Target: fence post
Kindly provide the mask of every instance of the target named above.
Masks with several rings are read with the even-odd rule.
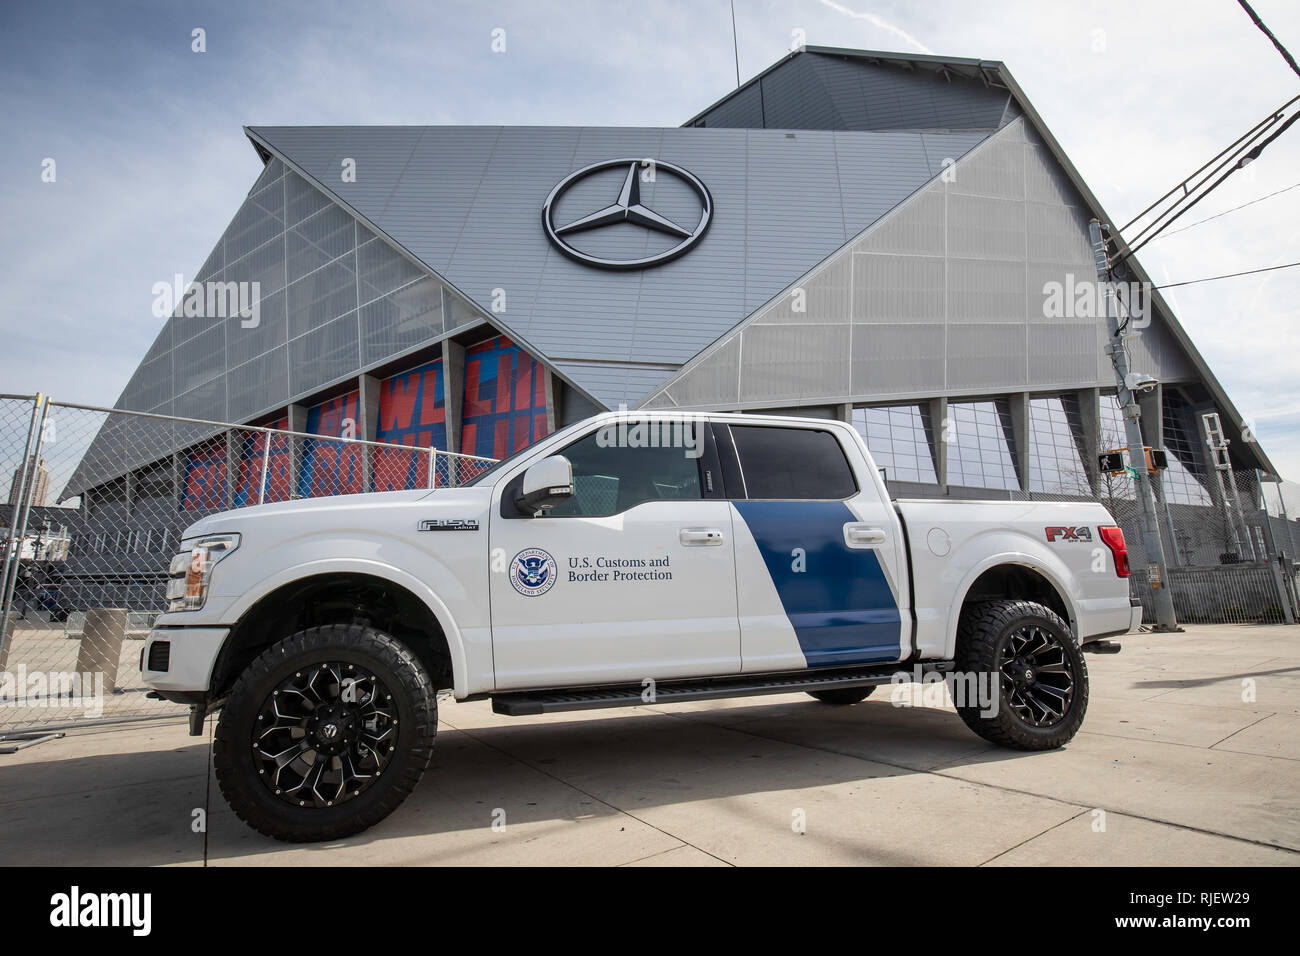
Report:
[[[435,447],[430,444],[429,453],[428,482],[427,487],[431,489],[436,486],[436,464],[437,460]]]
[[[1283,576],[1281,564],[1282,558],[1278,556],[1267,559],[1271,570],[1286,624],[1295,624],[1296,620],[1293,610],[1289,593]]]
[[[8,660],[11,650],[12,638],[16,621],[10,620],[5,623],[3,631],[0,631],[0,673],[8,672]]]
[[[30,478],[38,464],[45,418],[48,410],[48,402],[43,394],[38,393],[35,398],[14,501],[12,505],[8,543],[6,544],[3,577],[0,581],[0,651],[11,641],[10,625],[14,592],[21,569],[22,552],[31,505],[31,488],[35,486]]]
[[[268,474],[269,458],[270,448],[273,437],[272,433],[267,432],[263,433],[264,445],[262,459],[262,465],[260,486],[259,493],[259,504],[265,503],[265,498]]]

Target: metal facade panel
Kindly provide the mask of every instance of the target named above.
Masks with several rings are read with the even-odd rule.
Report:
[[[885,218],[854,246],[856,252],[866,252],[895,253],[913,256],[924,255],[942,257],[946,254],[946,199],[944,190],[931,187],[909,199],[906,206]]]
[[[289,372],[286,346],[281,345],[260,355],[255,359],[231,371],[227,377],[228,389],[228,413],[232,420],[241,421],[282,406],[289,401]]]
[[[1016,391],[1028,384],[1026,362],[1027,323],[987,323],[949,324],[947,331],[947,384],[953,389],[988,388],[995,391]]]
[[[357,313],[353,311],[290,341],[289,346],[290,390],[293,395],[303,395],[359,370],[359,329]]]
[[[1086,245],[1086,223],[1080,206],[1031,198],[1032,185],[1058,182],[1057,174],[1037,168],[1047,155],[1025,137],[1019,120],[956,164],[956,178],[942,176],[796,283],[809,310],[799,314],[788,291],[770,300],[726,341],[739,347],[715,346],[683,369],[650,404],[695,405],[694,397],[715,394],[714,381],[729,382],[739,353],[740,401],[749,407],[795,401],[859,401],[901,395],[908,397],[1109,386],[1114,382],[1103,353],[1104,324],[1086,315],[1055,314],[1048,308],[1050,284],[1058,284],[1057,295],[1092,280],[1092,263]],[[790,348],[799,356],[782,375],[769,368],[771,349],[749,348],[756,329],[770,327],[819,329],[839,323],[846,317],[852,321],[849,350],[827,337],[810,337]],[[1190,376],[1189,365],[1158,318],[1133,345],[1134,365],[1167,380]],[[805,349],[820,346],[818,359]]]
[[[627,365],[608,363],[592,364],[584,363],[556,362],[557,368],[561,373],[570,377],[580,377],[589,388],[593,396],[608,408],[617,409],[621,406],[634,407],[646,393],[654,390],[672,375],[672,370],[657,366]]]
[[[948,319],[949,323],[984,322],[1008,322],[1025,323],[1029,314],[1029,304],[1026,287],[1026,264],[1023,260],[969,259],[952,256],[947,261]]]
[[[800,132],[792,140],[765,131],[750,131],[746,159],[748,193],[757,200],[750,210],[761,227],[747,231],[743,258],[745,273],[754,277],[743,289],[746,314],[759,306],[806,269],[842,246],[847,239],[834,158],[833,134],[816,131]],[[790,274],[787,267],[794,262],[806,263],[805,268]],[[817,182],[825,183],[831,188],[816,188]]]
[[[669,391],[652,398],[647,407],[655,408],[674,406],[727,408],[734,407],[739,401],[739,391],[741,348],[741,337],[737,335],[727,340],[711,353],[708,360],[699,366],[699,373],[674,381]]]
[[[443,319],[442,287],[435,279],[426,276],[371,301],[360,307],[360,361],[363,367],[379,363],[403,351],[438,338],[446,329]]]
[[[1024,260],[1027,254],[1026,233],[1026,211],[1024,203],[1014,200],[964,195],[950,192],[947,197],[947,219],[948,251],[951,255],[975,258],[995,258]]]
[[[299,167],[311,170],[313,176],[332,192],[356,208],[384,208],[403,169],[408,163],[423,134],[423,127],[277,127],[278,143]],[[344,181],[344,160],[355,162],[355,181]]]
[[[760,128],[764,127],[762,108],[762,96],[759,84],[749,84],[734,95],[718,105],[709,115],[693,125],[721,128]]]
[[[941,257],[876,253],[853,253],[851,317],[855,323],[865,324],[932,321],[943,318],[946,298],[945,260]]]
[[[460,127],[426,127],[391,187],[347,194],[359,213],[477,304],[492,321],[552,362],[578,360],[574,374],[582,374],[583,361],[680,365],[742,321],[750,313],[929,180],[944,156],[961,155],[980,138],[969,134],[782,132],[768,130],[520,128],[485,131]],[[572,171],[600,159],[646,156],[681,165],[703,179],[712,194],[716,212],[708,234],[690,254],[656,268],[637,272],[608,272],[575,263],[552,249],[539,225],[542,202],[553,186]],[[364,138],[365,129],[340,129],[338,147],[329,147],[320,134],[260,127],[252,132],[333,190],[333,155]],[[642,185],[645,196],[675,214],[687,214],[679,186],[674,177]],[[475,182],[466,170],[447,172],[426,157],[454,155],[461,139],[479,164]],[[569,208],[575,212],[582,199],[609,203],[596,177],[575,189]],[[493,310],[495,289],[504,294],[504,311]],[[627,238],[633,244],[647,240],[643,230]]]
[[[808,50],[789,58],[697,118],[709,127],[742,126],[747,128],[865,130],[886,129],[995,129],[1002,124],[1010,98],[1008,90],[987,86],[981,81],[952,74],[946,77],[935,72],[904,69],[854,56],[844,56]]]
[[[1020,201],[1025,195],[1025,160],[1023,143],[1016,139],[998,139],[989,142],[986,148],[980,152],[980,162],[970,164],[954,163],[951,168],[951,180],[948,191],[950,195],[980,196]]]
[[[849,257],[837,257],[818,276],[818,282],[798,286],[779,296],[754,320],[754,324],[775,325],[829,324],[848,324],[852,318],[853,283],[853,263]]]
[[[741,347],[743,356],[739,398],[741,402],[762,401],[797,401],[819,396],[833,396],[847,393],[849,385],[848,367],[843,357],[849,353],[850,329],[849,325],[769,325],[751,324],[743,331]]]
[[[945,389],[945,326],[941,323],[906,322],[893,324],[854,325],[850,357],[852,393],[882,395],[922,392],[938,394]]]
[[[502,132],[502,127],[458,127],[454,136],[422,137],[411,152],[400,176],[394,178],[384,205],[373,204],[357,208],[372,221],[382,218],[391,229],[405,235],[426,261],[444,263],[450,259],[475,202],[487,168]]]
[[[1072,386],[1085,382],[1098,363],[1097,323],[1089,321],[1075,322],[1057,322],[1040,319],[1028,325],[1028,365],[1032,381],[1035,386],[1053,385]],[[1107,361],[1105,369],[1096,373],[1098,386],[1104,383],[1104,375],[1109,374],[1113,385],[1113,374]]]
[[[791,59],[780,69],[760,79],[763,120],[760,126],[767,129],[803,129],[832,130],[862,128],[848,126],[829,95],[821,75],[813,64],[813,57],[801,55]]]

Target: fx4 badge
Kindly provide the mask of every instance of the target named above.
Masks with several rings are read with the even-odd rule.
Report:
[[[1046,539],[1050,544],[1060,541],[1089,542],[1093,541],[1090,527],[1045,527]]]
[[[417,531],[479,531],[479,522],[475,519],[425,519],[420,521],[417,527]]]

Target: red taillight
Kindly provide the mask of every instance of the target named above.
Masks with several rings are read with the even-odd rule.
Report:
[[[1122,578],[1130,576],[1130,570],[1123,530],[1115,525],[1098,528],[1103,543],[1111,550],[1114,558],[1117,576]]]

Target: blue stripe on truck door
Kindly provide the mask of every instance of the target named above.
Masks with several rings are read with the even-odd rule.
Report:
[[[755,540],[809,667],[901,660],[901,615],[875,550],[849,548],[844,539],[843,525],[858,520],[846,504],[838,501],[732,501]],[[802,571],[796,549],[802,549],[804,557]],[[754,573],[755,569],[737,568],[737,574]]]

